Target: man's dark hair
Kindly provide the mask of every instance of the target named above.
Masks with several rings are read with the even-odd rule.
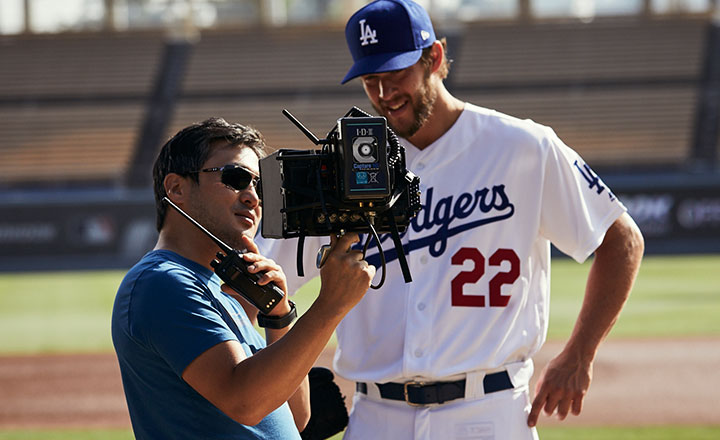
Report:
[[[446,37],[443,37],[438,40],[442,45],[444,50],[444,55],[443,64],[440,69],[439,73],[443,79],[447,78],[450,70],[450,65],[453,60],[449,59],[447,55],[447,41]],[[423,50],[420,61],[428,72],[433,63],[431,55],[432,46],[431,46],[424,49]]]
[[[266,144],[264,138],[260,132],[254,128],[237,124],[231,124],[220,118],[211,118],[201,122],[195,123],[181,130],[164,144],[155,162],[153,169],[154,192],[156,207],[156,227],[159,232],[163,225],[167,210],[166,204],[161,200],[167,195],[164,188],[164,179],[168,174],[173,173],[184,175],[199,183],[198,174],[193,172],[200,170],[212,153],[213,149],[234,146],[244,146],[249,148],[260,158],[264,157]]]

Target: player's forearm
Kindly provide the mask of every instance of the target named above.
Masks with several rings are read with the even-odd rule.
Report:
[[[640,265],[644,249],[643,239],[637,227],[630,217],[625,214],[609,228],[602,244],[596,251],[587,282],[584,301],[572,335],[565,349],[588,362],[593,360],[599,346],[615,324],[629,296]]]

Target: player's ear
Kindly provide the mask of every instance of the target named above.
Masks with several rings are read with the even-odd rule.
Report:
[[[433,73],[437,72],[442,66],[445,57],[444,50],[442,43],[438,40],[436,40],[431,47],[430,55],[432,62],[430,71]]]

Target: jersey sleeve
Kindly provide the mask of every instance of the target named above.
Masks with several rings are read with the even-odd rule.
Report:
[[[143,289],[145,294],[135,296],[136,303],[131,306],[131,330],[134,337],[148,349],[155,352],[164,359],[179,376],[194,359],[208,349],[222,342],[230,340],[238,340],[238,336],[230,329],[223,319],[220,312],[213,306],[207,286],[200,280],[181,270],[170,270],[164,273],[154,272],[138,279],[134,289]]]
[[[304,276],[300,277],[297,270],[297,254],[298,238],[280,239],[272,239],[264,238],[258,233],[254,240],[259,249],[261,255],[273,260],[280,265],[286,276],[288,287],[288,291],[292,296],[305,284],[317,276],[319,276],[319,271],[316,266],[316,258],[317,252],[321,245],[325,243],[329,243],[329,237],[323,242],[321,237],[306,237],[303,249],[303,268]]]
[[[540,233],[561,251],[579,262],[583,262],[601,244],[607,230],[618,217],[627,210],[609,188],[593,171],[576,152],[562,142],[554,132],[548,128],[547,143],[547,154],[544,169],[541,206]]]

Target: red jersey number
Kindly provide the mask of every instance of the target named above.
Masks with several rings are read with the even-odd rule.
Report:
[[[463,265],[465,261],[469,260],[473,262],[474,266],[471,270],[460,272],[451,282],[451,306],[468,307],[486,307],[486,295],[464,295],[463,290],[464,284],[475,284],[484,276],[486,268],[485,263],[486,259],[477,248],[461,248],[451,259],[452,265]],[[499,249],[489,257],[489,266],[500,266],[506,261],[510,263],[509,271],[496,273],[489,281],[489,307],[504,307],[508,305],[511,296],[502,294],[502,285],[507,284],[513,284],[520,275],[520,261],[513,249]]]

